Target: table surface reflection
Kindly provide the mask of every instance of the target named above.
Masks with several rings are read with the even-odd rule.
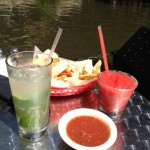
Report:
[[[18,129],[15,115],[13,107],[8,105],[2,100],[0,100],[0,149],[3,150],[33,150],[37,149],[40,150],[68,150],[73,149],[64,143],[59,134],[57,126],[59,120],[62,115],[70,110],[83,107],[86,108],[98,109],[98,89],[93,89],[93,90],[80,94],[72,96],[55,97],[51,97],[50,110],[50,121],[48,133],[49,135],[39,142],[35,143],[31,143],[21,140],[18,135]],[[132,97],[127,106],[123,114],[123,117],[121,121],[116,123],[118,134],[117,139],[115,143],[109,150],[150,150],[150,102],[144,97],[137,92],[135,92]]]

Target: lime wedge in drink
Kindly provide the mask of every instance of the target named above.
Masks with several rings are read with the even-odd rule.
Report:
[[[21,107],[25,108],[30,106],[30,108],[33,104],[31,100],[21,99],[15,96],[13,96],[13,100],[15,107],[20,107],[21,109]]]
[[[24,116],[20,119],[19,124],[20,126],[30,129],[37,129],[37,128],[41,126],[39,125],[43,122],[40,121],[40,117],[39,119],[36,115],[36,117],[31,115],[27,115],[25,116]]]

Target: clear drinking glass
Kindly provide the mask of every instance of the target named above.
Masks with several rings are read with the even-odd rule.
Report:
[[[49,150],[51,147],[48,136],[45,136],[45,137],[41,139],[41,140],[36,142],[32,141],[27,141],[20,138],[19,141],[19,146],[20,150]]]
[[[99,91],[100,103],[100,107],[99,105],[100,110],[107,114],[109,116],[116,121],[120,120],[122,116],[123,111],[125,108],[130,99],[130,98],[134,92],[134,91],[138,85],[138,81],[132,76],[131,75],[124,72],[119,71],[115,70],[111,70],[108,72],[104,71],[100,73],[99,77],[98,78]]]
[[[16,115],[17,120],[19,129],[19,134],[21,138],[30,140],[31,141],[39,141],[43,136],[47,134],[47,130],[49,122],[49,110],[50,96],[51,76],[52,64],[52,60],[51,58],[46,60],[44,64],[40,65],[34,64],[33,62],[33,58],[36,59],[38,54],[32,51],[22,51],[24,52],[20,52],[10,55],[6,60],[7,68],[8,72],[10,85],[14,103]]]

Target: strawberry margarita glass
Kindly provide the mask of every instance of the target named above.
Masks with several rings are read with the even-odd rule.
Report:
[[[124,72],[113,70],[109,70],[111,71],[107,71],[101,72],[98,78],[99,93],[100,99],[100,110],[107,114],[112,118],[116,119],[120,117],[121,117],[122,113],[130,99],[130,98],[134,92],[134,91],[138,85],[138,81],[132,76]]]

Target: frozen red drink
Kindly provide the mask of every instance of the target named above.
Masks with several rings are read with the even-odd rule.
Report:
[[[100,99],[100,107],[103,111],[111,113],[115,113],[122,112],[126,106],[130,98],[138,84],[137,80],[132,76],[126,73],[119,71],[112,70],[105,72],[100,73],[98,80]]]

